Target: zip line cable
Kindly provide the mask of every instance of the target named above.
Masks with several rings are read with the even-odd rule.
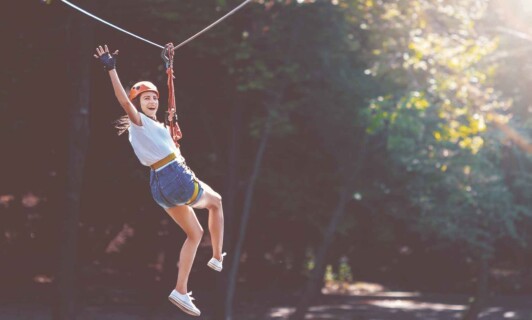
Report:
[[[207,31],[220,22],[237,11],[245,5],[251,1],[252,0],[246,0],[241,4],[231,11],[222,17],[205,28],[196,34],[174,47],[174,51],[197,37],[203,33]]]
[[[117,26],[96,16],[85,10],[73,4],[66,0],[62,0],[60,1],[80,12],[85,14],[90,17],[103,23],[118,30],[152,45],[153,45],[159,48],[164,49],[165,47],[156,43],[141,37]],[[202,30],[173,48],[174,52],[178,48],[184,45],[210,29],[217,24],[238,10],[251,1],[252,0],[245,0],[244,2],[234,9]]]
[[[172,43],[167,44],[167,46],[163,46],[139,36],[133,33],[119,27],[107,21],[102,19],[91,13],[73,4],[66,0],[60,0],[65,4],[78,11],[94,19],[120,31],[161,49],[163,49],[161,56],[166,65],[168,78],[169,96],[169,100],[167,116],[173,112],[172,120],[165,118],[165,126],[167,122],[170,127],[171,135],[177,147],[179,147],[178,140],[182,137],[177,120],[177,115],[175,112],[176,107],[175,104],[175,93],[173,80],[174,76],[173,67],[173,59],[175,50],[181,47],[207,31],[219,23],[251,1],[252,0],[246,0],[238,6],[223,16],[200,31],[181,43],[174,47]]]
[[[139,36],[121,28],[106,21],[98,17],[79,7],[73,4],[66,0],[60,0],[64,3],[81,12],[105,24],[134,37],[153,45],[162,49],[164,49],[164,46],[158,44],[143,38]]]

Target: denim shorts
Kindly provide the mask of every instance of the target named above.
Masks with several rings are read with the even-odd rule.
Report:
[[[165,209],[184,204],[192,205],[200,199],[203,193],[203,189],[197,180],[193,172],[183,163],[178,163],[177,161],[173,161],[158,171],[151,170],[150,175],[150,182],[151,192],[154,199],[159,205]],[[194,193],[195,183],[198,183],[199,190],[197,195],[193,202],[189,203]]]

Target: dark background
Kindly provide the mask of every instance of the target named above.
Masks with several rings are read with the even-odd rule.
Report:
[[[497,48],[478,56],[478,63],[456,68],[433,47],[426,58],[438,74],[460,82],[474,74],[487,80],[470,84],[468,99],[442,84],[433,89],[426,85],[434,74],[407,67],[397,49],[408,48],[409,32],[418,27],[416,19],[386,20],[384,13],[393,2],[405,18],[415,1],[385,1],[376,6],[347,1],[338,6],[327,2],[268,1],[252,4],[177,52],[174,63],[176,96],[181,131],[181,152],[197,176],[223,195],[227,221],[227,249],[235,247],[247,197],[254,191],[237,279],[237,313],[260,300],[252,294],[276,295],[280,289],[294,306],[309,280],[313,265],[323,263],[320,287],[336,283],[375,282],[389,289],[474,295],[484,271],[490,285],[481,291],[489,295],[532,294],[529,237],[532,197],[530,149],[529,42],[491,27],[494,22],[527,34],[529,27],[517,23],[526,20],[528,12],[516,10],[517,2],[504,6],[493,0],[475,21],[475,32],[457,32],[466,19],[442,14],[431,19],[434,8],[427,8],[428,30],[443,37],[443,43],[459,33],[471,48],[490,48],[481,38],[498,39]],[[13,1],[3,8],[0,21],[2,36],[0,103],[0,230],[0,296],[3,302],[53,303],[61,257],[67,185],[71,120],[78,92],[73,89],[80,55],[92,56],[94,51],[79,53],[80,47],[103,45],[119,50],[117,71],[126,89],[139,80],[153,81],[162,93],[158,119],[163,119],[167,98],[166,77],[158,49],[89,18],[57,1]],[[77,230],[76,289],[83,304],[155,303],[174,286],[177,257],[184,235],[153,201],[148,188],[149,170],[138,163],[125,135],[118,136],[112,122],[124,114],[116,100],[108,77],[94,58],[90,63],[88,137],[82,175],[80,213]],[[77,3],[95,14],[159,44],[179,43],[237,5],[235,1],[119,1]],[[218,277],[204,267],[211,254],[207,231],[191,275],[190,286],[206,298]],[[266,145],[256,182],[251,179],[262,142]],[[94,33],[91,39],[81,38],[77,25],[81,21]],[[486,120],[486,130],[479,130],[471,120],[474,114]],[[467,1],[455,1],[448,5],[458,10],[472,10]],[[428,109],[416,106],[412,92],[421,92]],[[480,152],[468,144],[475,136],[484,139]],[[510,119],[504,127],[493,120],[493,113]],[[464,127],[453,137],[450,123],[454,120]],[[207,211],[197,213],[206,231]],[[333,217],[340,217],[332,231],[327,229]],[[436,131],[447,132],[441,140],[433,138]],[[471,119],[452,113],[462,108]],[[321,245],[326,252],[321,262],[317,253]],[[464,178],[465,166],[477,174]],[[445,107],[445,98],[453,101],[450,108]],[[517,138],[508,134],[508,128],[517,133]],[[479,90],[486,95],[473,97]]]

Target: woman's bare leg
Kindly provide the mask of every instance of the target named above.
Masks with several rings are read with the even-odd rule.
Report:
[[[224,229],[224,220],[221,196],[217,193],[209,186],[200,180],[200,183],[204,191],[203,194],[196,204],[193,205],[194,208],[202,209],[206,208],[209,212],[208,225],[212,243],[213,257],[218,260],[222,260],[223,237]]]
[[[188,280],[197,249],[203,235],[203,230],[192,208],[184,205],[182,206],[176,206],[165,210],[172,218],[183,230],[186,233],[187,237],[182,247],[180,254],[179,261],[177,282],[175,289],[182,294],[186,294],[188,289]]]

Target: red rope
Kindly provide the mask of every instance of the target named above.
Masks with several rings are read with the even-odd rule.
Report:
[[[169,65],[166,71],[168,78],[167,85],[168,83],[168,111],[169,113],[173,111],[175,114],[176,110],[175,94],[173,78],[174,80],[173,62],[174,52],[173,48],[173,44],[169,44],[170,48],[167,52],[169,61]],[[182,133],[179,126],[177,121],[177,117],[174,117],[170,122],[169,127],[170,125],[170,132],[173,139],[177,147],[181,147],[178,142],[182,137]]]

